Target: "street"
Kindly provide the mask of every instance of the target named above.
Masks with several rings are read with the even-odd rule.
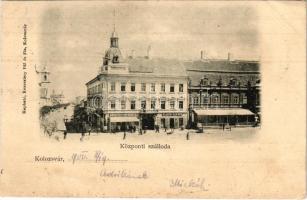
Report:
[[[157,133],[153,130],[147,130],[145,134],[140,135],[139,133],[120,132],[116,133],[99,133],[91,132],[91,134],[86,133],[82,141],[80,140],[81,136],[81,133],[68,133],[65,141],[63,139],[63,132],[58,131],[54,133],[51,137],[45,136],[51,140],[59,142],[68,142],[70,141],[87,143],[104,142],[108,141],[113,142],[117,141],[120,142],[131,142],[138,143],[136,142],[155,143],[169,143],[180,142],[184,141],[194,143],[209,143],[233,141],[242,142],[252,140],[257,133],[260,129],[259,127],[255,128],[251,127],[237,127],[230,130],[214,129],[204,129],[204,133],[196,133],[196,131],[192,129],[184,129],[186,130],[175,129],[172,134],[168,134],[164,130],[160,130],[160,133]],[[189,135],[187,138],[187,134]]]

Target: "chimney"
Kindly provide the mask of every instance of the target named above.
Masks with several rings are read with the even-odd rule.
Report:
[[[131,59],[135,58],[135,50],[131,50],[131,53],[129,57]]]
[[[201,60],[206,60],[207,59],[207,55],[206,51],[202,50],[201,51]]]
[[[232,59],[232,55],[229,51],[228,53],[228,61],[231,61]]]
[[[146,58],[149,59],[151,58],[150,51],[151,53],[151,45],[149,45],[147,49],[147,54]]]

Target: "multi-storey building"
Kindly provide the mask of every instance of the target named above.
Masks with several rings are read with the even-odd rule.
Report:
[[[215,60],[203,59],[191,62],[186,62],[187,73],[190,79],[189,86],[189,122],[191,126],[196,126],[198,122],[206,126],[227,124],[234,125],[251,125],[260,120],[260,89],[259,85],[260,81],[259,66],[259,61],[230,60],[230,56],[228,59]]]
[[[170,66],[177,66],[182,69],[185,67],[179,61],[159,58],[152,59],[148,56],[144,58],[129,58],[124,60],[118,45],[118,38],[114,30],[110,40],[110,48],[106,51],[101,68],[100,73],[93,79],[86,84],[87,88],[87,107],[92,125],[102,130],[124,130],[129,126],[133,126],[144,129],[153,129],[155,125],[159,125],[159,127],[176,128],[187,125],[188,113],[188,78],[185,72],[180,71],[167,73],[167,71],[161,71],[158,69],[165,69]]]

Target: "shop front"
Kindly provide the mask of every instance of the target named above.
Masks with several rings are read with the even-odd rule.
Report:
[[[160,128],[168,128],[175,129],[183,127],[186,127],[187,123],[187,112],[159,112],[161,113],[157,114],[156,121],[156,125],[159,125]]]
[[[135,131],[138,129],[139,125],[139,121],[140,121],[137,114],[127,113],[118,113],[114,114],[109,114],[108,123],[108,130],[112,131],[111,132],[130,131]]]
[[[193,120],[194,125],[199,123],[203,125],[204,126],[220,126],[224,124],[227,124],[235,126],[246,125],[254,125],[255,121],[255,114],[250,111],[250,110],[240,108],[226,109],[220,109],[222,108],[217,109],[209,108],[210,109],[203,108],[193,109],[194,116],[193,117],[194,122]]]

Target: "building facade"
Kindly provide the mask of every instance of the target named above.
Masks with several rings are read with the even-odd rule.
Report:
[[[260,82],[259,63],[256,61],[249,61],[229,60],[229,55],[227,60],[203,60],[187,63],[186,62],[187,72],[190,78],[189,85],[189,123],[193,128],[199,124],[203,126],[217,126],[225,124],[234,125],[254,125],[260,121]]]
[[[163,65],[181,65],[181,63],[173,60],[161,59],[150,59],[149,56],[142,58],[132,58],[124,59],[119,48],[118,37],[114,30],[110,39],[110,48],[106,51],[99,74],[93,79],[86,84],[87,88],[87,110],[89,114],[89,121],[91,121],[92,125],[102,131],[122,131],[132,127],[143,129],[154,129],[155,126],[170,128],[186,127],[188,120],[188,78],[186,74],[165,73],[165,71],[158,71],[159,67],[168,67]]]

